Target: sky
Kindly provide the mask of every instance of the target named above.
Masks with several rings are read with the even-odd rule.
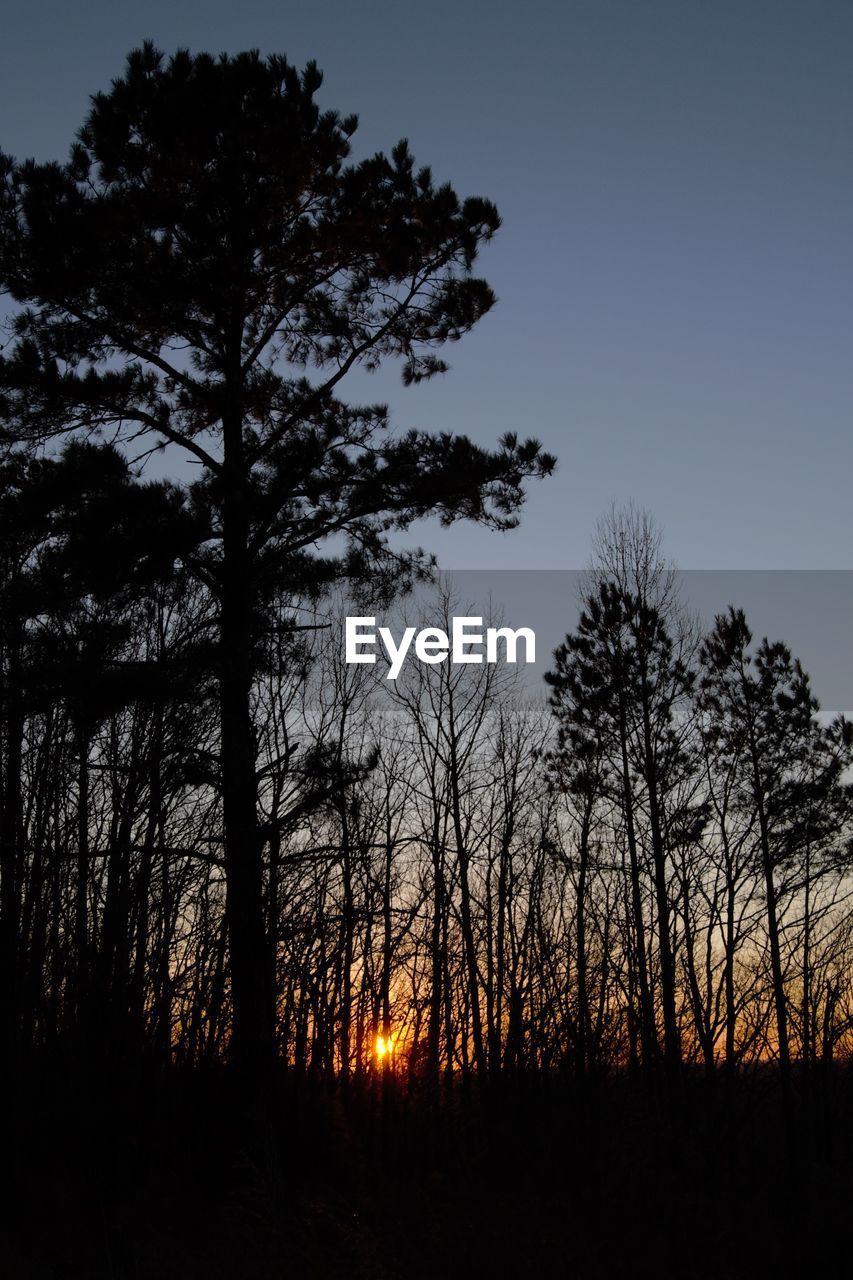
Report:
[[[466,525],[445,532],[427,521],[415,533],[450,568],[565,568],[586,563],[593,524],[612,505],[633,501],[656,515],[669,554],[684,568],[853,568],[850,500],[853,388],[853,7],[847,0],[571,0],[502,4],[495,0],[434,0],[429,4],[288,0],[150,0],[144,5],[102,0],[5,5],[0,46],[0,147],[20,157],[64,158],[92,94],[121,72],[125,53],[148,36],[162,49],[282,51],[299,66],[312,57],[326,73],[320,103],[361,117],[355,150],[367,154],[408,136],[416,158],[465,195],[482,194],[496,201],[504,225],[478,265],[498,295],[498,305],[450,354],[451,373],[417,388],[403,388],[394,370],[357,382],[352,398],[387,401],[399,427],[461,431],[487,445],[509,430],[535,435],[560,459],[556,476],[532,487],[520,529],[504,536]]]

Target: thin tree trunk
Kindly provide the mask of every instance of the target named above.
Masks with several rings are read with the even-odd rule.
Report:
[[[248,547],[249,522],[241,419],[234,409],[223,418],[225,450],[223,506],[223,554],[221,590],[220,658],[221,766],[226,878],[226,910],[229,934],[233,1015],[232,1056],[254,1106],[265,1098],[270,1084],[274,1049],[274,1008],[264,913],[261,840],[257,816],[256,749],[251,709],[253,592],[252,571]]]

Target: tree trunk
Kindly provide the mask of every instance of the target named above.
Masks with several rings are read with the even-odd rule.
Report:
[[[249,522],[241,421],[236,413],[224,418],[225,461],[223,481],[223,555],[221,589],[220,651],[221,770],[226,878],[226,910],[229,939],[233,1020],[231,1056],[251,1096],[264,1096],[270,1082],[274,1050],[274,1005],[264,913],[261,839],[257,817],[256,748],[250,701],[253,680],[252,641],[253,588],[249,549]]]

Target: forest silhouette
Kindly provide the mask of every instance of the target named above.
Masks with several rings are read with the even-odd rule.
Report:
[[[850,1183],[853,916],[850,903],[853,725],[821,714],[806,674],[781,639],[754,638],[737,601],[705,634],[686,609],[651,516],[613,509],[596,530],[577,625],[555,653],[541,698],[531,697],[507,666],[409,665],[393,684],[342,657],[343,598],[386,604],[427,583],[434,622],[481,610],[399,536],[426,516],[512,530],[530,485],[556,468],[537,441],[507,434],[489,450],[460,435],[393,430],[386,407],[339,399],[346,374],[397,362],[407,385],[446,371],[441,349],[468,333],[495,301],[474,263],[500,224],[493,204],[437,184],[407,148],[350,161],[356,119],[318,108],[319,70],[296,71],[283,57],[164,55],[146,43],[92,105],[64,164],[0,159],[0,284],[12,307],[0,368],[0,1024],[4,1108],[3,1274],[38,1277],[602,1275],[710,1276],[833,1273]],[[167,481],[145,471],[154,453],[187,463]]]

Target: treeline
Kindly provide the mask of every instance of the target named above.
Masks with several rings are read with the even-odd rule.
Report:
[[[340,399],[346,376],[396,363],[407,385],[445,372],[441,350],[473,328],[495,302],[474,266],[501,221],[490,200],[460,196],[415,162],[407,143],[354,162],[355,117],[319,109],[317,66],[298,72],[283,56],[163,54],[146,43],[91,106],[63,165],[0,158],[0,288],[12,304],[0,369],[0,1029],[3,1070],[20,1081],[36,1061],[75,1065],[83,1077],[228,1062],[250,1108],[268,1106],[277,1064],[320,1078],[482,1079],[562,1072],[575,1081],[626,1070],[675,1096],[688,1071],[732,1078],[748,1066],[776,1062],[784,1101],[848,1051],[851,1028],[849,878],[849,725],[821,721],[805,675],[783,644],[755,643],[736,609],[703,637],[683,611],[650,524],[631,512],[601,530],[579,624],[555,656],[549,698],[526,703],[499,667],[414,667],[393,687],[343,660],[324,616],[336,591],[384,604],[431,574],[431,558],[404,537],[424,517],[506,531],[517,525],[529,483],[553,472],[555,457],[510,431],[490,450],[459,434],[390,431],[387,407]],[[160,454],[194,469],[191,482],[142,482],[146,462]]]
[[[849,1054],[853,1033],[850,724],[821,718],[806,675],[782,643],[754,642],[742,613],[733,608],[704,636],[682,606],[650,521],[630,511],[602,524],[577,626],[554,656],[548,700],[523,694],[507,667],[411,664],[393,686],[377,669],[344,664],[338,620],[328,629],[317,603],[272,594],[259,627],[251,701],[262,872],[263,952],[274,997],[276,1058],[296,1073],[343,1080],[389,1072],[409,1080],[563,1073],[578,1081],[624,1072],[674,1085],[690,1071],[731,1078],[749,1068],[776,1063],[784,1099]],[[182,538],[192,548],[197,499],[173,485],[139,483],[113,448],[75,445],[53,459],[14,458],[5,468],[1,512],[2,913],[4,1062],[18,1074],[42,1060],[109,1074],[228,1062],[233,1018],[223,831],[216,602],[174,553]],[[436,586],[431,617],[469,611],[447,583]]]

